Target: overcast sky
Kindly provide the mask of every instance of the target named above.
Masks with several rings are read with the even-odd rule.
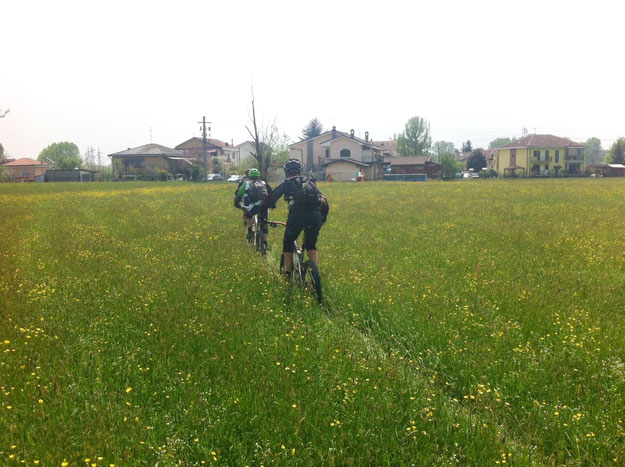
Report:
[[[245,129],[249,119],[252,84],[255,92],[257,113],[296,141],[310,118],[318,117],[326,129],[353,130],[361,136],[367,129],[374,140],[386,139],[402,131],[408,118],[418,115],[430,121],[433,139],[460,143],[470,138],[475,146],[485,146],[497,136],[518,136],[525,125],[530,132],[549,133],[582,141],[594,135],[602,139],[605,148],[625,132],[625,36],[623,1],[534,0],[326,1],[204,1],[84,0],[28,1],[4,0],[0,5],[0,110],[12,109],[0,123],[0,141],[11,156],[36,158],[41,150],[53,142],[74,141],[83,152],[90,145],[106,154],[150,143],[150,128],[153,142],[172,147],[199,133],[198,123],[204,115],[212,124],[212,137],[237,144],[249,138]]]

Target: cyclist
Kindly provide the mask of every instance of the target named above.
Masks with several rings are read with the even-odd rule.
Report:
[[[235,195],[237,194],[236,193],[241,187],[245,182],[249,180],[248,174],[250,169],[246,169],[242,178],[239,182],[235,191]],[[246,194],[243,198],[243,205],[246,209],[248,205],[249,204],[249,200],[247,195]],[[243,225],[246,226],[247,222],[245,216],[245,211],[243,214]]]
[[[247,173],[248,180],[241,184],[235,195],[234,204],[236,208],[243,209],[246,222],[248,228],[247,239],[250,240],[253,234],[252,229],[253,222],[252,220],[254,215],[259,213],[260,206],[269,196],[273,192],[268,183],[259,179],[260,173],[258,169],[252,168]],[[263,233],[263,242],[266,247],[268,233],[268,228],[266,222],[268,216],[267,211],[259,214],[259,220],[261,224],[261,229]],[[248,197],[248,205],[242,208],[240,203],[244,197]]]
[[[284,170],[286,179],[273,190],[260,206],[260,212],[266,214],[267,210],[274,205],[283,194],[289,210],[283,241],[283,251],[285,262],[285,271],[287,275],[291,274],[293,263],[293,243],[304,229],[305,237],[303,247],[307,252],[308,258],[317,264],[318,254],[316,247],[316,243],[320,229],[326,221],[329,209],[328,201],[316,186],[316,180],[302,175],[303,166],[298,159],[288,159],[284,165]]]

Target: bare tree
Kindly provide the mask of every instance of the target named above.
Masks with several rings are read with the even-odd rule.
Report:
[[[1,108],[0,111],[0,118],[3,118],[9,113],[10,109],[5,110],[7,111],[2,112]]]
[[[253,131],[246,126],[246,128],[253,140],[255,145],[255,152],[251,153],[260,172],[260,178],[266,181],[269,177],[272,169],[278,164],[282,164],[288,155],[288,137],[281,135],[275,123],[266,127],[260,126],[256,120],[254,96],[252,91],[252,114],[250,118],[252,122]]]

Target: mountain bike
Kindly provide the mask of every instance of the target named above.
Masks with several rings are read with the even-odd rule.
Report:
[[[323,301],[321,278],[317,264],[311,260],[305,260],[303,248],[300,247],[296,239],[293,244],[293,259],[292,278],[297,284],[305,290],[311,293],[316,297],[319,304]],[[277,221],[269,221],[267,222],[271,227],[286,226],[286,223]],[[283,253],[280,258],[280,274],[284,273],[284,265],[285,259]]]
[[[262,230],[262,224],[259,220],[259,215],[255,214],[252,219],[252,235],[249,241],[254,247],[257,252],[264,256],[267,252],[267,244],[264,240],[264,236]]]

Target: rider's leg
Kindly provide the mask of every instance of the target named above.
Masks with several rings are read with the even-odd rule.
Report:
[[[267,242],[268,238],[268,227],[266,223],[268,220],[268,213],[266,212],[265,211],[264,215],[259,215],[261,224],[261,230],[263,234],[263,239],[265,243]]]
[[[307,254],[309,259],[313,261],[313,262],[317,264],[318,262],[318,254],[317,250],[307,250]]]
[[[293,252],[283,252],[284,258],[284,269],[287,274],[291,273],[292,272],[293,264]]]

